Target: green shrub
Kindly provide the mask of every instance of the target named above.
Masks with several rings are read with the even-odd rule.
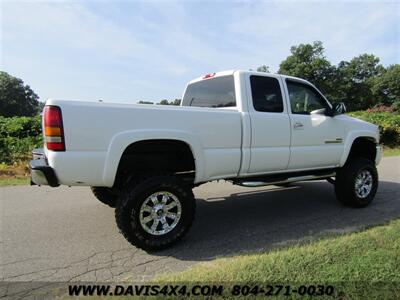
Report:
[[[0,138],[7,137],[7,136],[20,138],[31,137],[41,135],[42,130],[41,125],[41,116],[29,117],[16,117],[6,118],[0,116]]]
[[[376,112],[359,111],[348,113],[350,116],[361,119],[379,126],[380,133],[381,143],[387,146],[396,146],[400,145],[400,114],[385,112]]]
[[[400,100],[398,100],[394,102],[391,107],[393,110],[394,111],[398,113],[400,113]]]
[[[4,163],[9,164],[14,163],[28,159],[31,155],[31,150],[42,145],[41,122],[40,115],[35,117],[14,117],[10,118],[0,117],[0,163]]]

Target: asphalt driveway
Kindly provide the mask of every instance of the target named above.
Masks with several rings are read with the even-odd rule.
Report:
[[[88,188],[75,188],[61,187],[57,188],[21,186],[0,188],[1,222],[1,258],[0,275],[2,281],[100,281],[145,280],[162,273],[182,270],[193,264],[215,258],[245,252],[267,249],[328,232],[350,231],[368,225],[380,223],[400,217],[400,157],[384,158],[379,168],[380,186],[376,198],[372,205],[364,209],[345,208],[336,201],[332,185],[324,181],[307,182],[294,184],[287,188],[271,187],[254,189],[239,187],[223,182],[215,182],[203,185],[194,190],[197,200],[197,212],[194,226],[181,243],[165,251],[149,254],[128,244],[118,232],[114,219],[114,210],[103,205],[96,200]]]

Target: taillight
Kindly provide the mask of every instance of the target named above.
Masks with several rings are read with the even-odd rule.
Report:
[[[44,135],[46,146],[48,150],[59,151],[65,151],[65,145],[63,129],[61,109],[57,106],[45,106],[44,111]]]

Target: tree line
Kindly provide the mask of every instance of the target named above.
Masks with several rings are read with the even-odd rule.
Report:
[[[363,110],[377,106],[391,107],[393,111],[400,111],[400,64],[394,64],[385,68],[378,57],[372,54],[362,54],[348,61],[342,61],[334,66],[324,55],[325,50],[321,41],[316,41],[311,44],[302,44],[291,47],[289,56],[280,63],[278,73],[303,78],[311,82],[332,102],[344,102],[349,111]],[[0,116],[6,117],[19,116],[35,116],[42,110],[43,104],[36,93],[20,79],[0,70]],[[157,105],[180,105],[181,99],[168,100],[163,98]],[[256,69],[261,72],[270,72],[268,65],[261,65]],[[140,104],[154,104],[152,101],[139,101]]]
[[[164,99],[159,102],[160,103],[156,103],[149,101],[139,101],[138,104],[149,104],[166,105],[172,105],[179,106],[181,102],[181,99],[175,99],[171,101],[167,100],[168,99]]]
[[[325,56],[323,44],[319,40],[311,44],[301,44],[290,48],[291,55],[280,63],[278,73],[302,78],[307,80],[314,84],[331,102],[344,102],[350,111],[364,110],[379,105],[389,106],[398,111],[400,110],[400,64],[395,64],[391,65],[386,68],[380,63],[380,59],[372,54],[362,54],[348,61],[342,61],[333,66]],[[256,69],[259,71],[269,72],[268,66],[263,65]]]

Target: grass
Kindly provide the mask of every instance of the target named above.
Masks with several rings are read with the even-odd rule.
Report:
[[[13,186],[22,185],[26,185],[30,184],[30,179],[28,178],[0,178],[0,186]]]
[[[335,295],[343,299],[391,299],[400,298],[400,219],[388,224],[371,228],[364,231],[333,237],[326,238],[303,245],[296,245],[283,249],[257,254],[243,255],[227,258],[216,259],[210,262],[199,264],[183,272],[156,278],[156,283],[187,282],[199,282],[208,283],[213,282],[242,283],[284,283],[296,285],[309,284],[330,284],[336,287],[336,291],[341,293]]]
[[[385,147],[384,147],[383,151],[383,155],[386,157],[393,156],[400,156],[400,147],[391,148]]]
[[[30,183],[29,175],[29,171],[27,167],[27,163],[23,162],[21,162],[13,165],[9,165],[5,164],[4,163],[0,164],[0,186],[9,186],[22,185],[26,185]]]

